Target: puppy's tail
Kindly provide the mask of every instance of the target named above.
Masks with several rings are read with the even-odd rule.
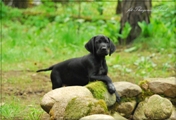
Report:
[[[53,66],[50,67],[45,69],[42,69],[35,71],[37,72],[48,71],[53,69]]]

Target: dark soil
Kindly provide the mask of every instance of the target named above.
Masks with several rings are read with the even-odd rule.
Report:
[[[45,74],[32,72],[30,71],[1,71],[1,73],[2,79],[1,84],[2,82],[0,91],[2,94],[2,101],[4,101],[7,96],[15,96],[19,97],[25,101],[27,102],[29,99],[31,102],[31,98],[33,101],[34,99],[38,100],[42,98],[43,95],[47,93],[47,92],[51,90],[51,84],[49,76]]]

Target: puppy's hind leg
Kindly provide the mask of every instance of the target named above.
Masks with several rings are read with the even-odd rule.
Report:
[[[50,77],[51,79],[52,85],[52,89],[54,89],[62,87],[62,81],[60,77],[60,73],[57,71],[53,70],[51,73]]]

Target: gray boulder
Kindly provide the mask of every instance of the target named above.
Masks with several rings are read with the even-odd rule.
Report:
[[[123,102],[119,104],[115,104],[114,107],[115,109],[114,110],[119,113],[120,113],[120,115],[124,116],[126,118],[130,118],[132,113],[134,110],[137,102],[134,100],[127,102]]]
[[[65,104],[62,104],[61,101],[56,101],[53,106],[50,110],[49,115],[50,115],[50,119],[53,120],[63,120],[64,115],[66,107],[68,104],[69,103]]]
[[[49,114],[45,112],[46,113],[44,113],[41,115],[40,120],[50,120],[50,115]]]
[[[101,114],[93,114],[95,115],[90,115],[82,118],[79,120],[115,120],[112,116]],[[121,118],[120,120],[122,120]]]
[[[176,108],[174,106],[172,112],[172,113],[169,119],[166,120],[176,120]]]
[[[111,116],[113,116],[115,120],[129,120],[127,119],[126,118],[121,116],[118,112],[116,112]]]
[[[121,97],[134,97],[141,93],[142,91],[142,89],[137,85],[129,82],[123,81],[121,82],[115,82],[114,84],[117,91]]]
[[[156,94],[160,94],[164,95],[168,97],[175,98],[176,96],[176,79],[175,77],[171,77],[169,78],[149,78],[147,79],[148,85],[148,87],[151,91],[152,92]]]
[[[75,97],[79,96],[80,97],[92,97],[93,99],[93,96],[91,92],[85,87],[79,86],[72,86],[68,87],[64,87],[53,90],[45,94],[41,102],[41,106],[45,112],[46,111],[48,114],[50,110],[53,106],[56,101],[58,102],[57,105],[58,103],[61,109],[59,111],[63,113],[69,101]]]
[[[135,110],[133,117],[134,120],[148,120],[145,115],[144,112],[145,108],[146,110],[147,97],[146,100],[139,103],[136,109]]]
[[[153,120],[164,120],[170,117],[172,113],[172,108],[173,108],[172,104],[169,100],[158,95],[154,95],[150,97],[149,98],[146,105],[145,104],[145,108],[144,113],[147,118]]]

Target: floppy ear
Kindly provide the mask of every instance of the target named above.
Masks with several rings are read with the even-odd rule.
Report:
[[[116,47],[110,39],[108,38],[110,46],[110,48],[109,57],[114,51],[115,53]]]
[[[97,37],[95,37],[91,38],[85,45],[85,48],[90,52],[93,54],[94,54],[95,44],[95,38]]]

